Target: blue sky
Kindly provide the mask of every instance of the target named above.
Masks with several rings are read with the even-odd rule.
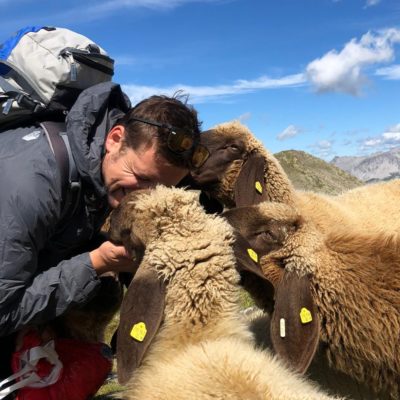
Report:
[[[116,60],[115,81],[121,84],[134,103],[154,93],[172,94],[180,88],[190,95],[190,101],[198,111],[205,130],[221,122],[240,118],[272,152],[291,149],[302,150],[330,161],[335,155],[364,155],[400,146],[400,0],[88,0],[84,1],[72,0],[0,0],[0,43],[23,26],[40,24],[70,28],[95,40]]]

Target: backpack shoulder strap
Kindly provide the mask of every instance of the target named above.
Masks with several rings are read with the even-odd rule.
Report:
[[[78,204],[81,184],[78,172],[74,161],[66,132],[66,127],[64,122],[45,121],[40,123],[40,125],[43,129],[49,142],[51,148],[55,156],[56,162],[61,175],[62,189],[62,208],[60,221],[64,221],[74,213]]]

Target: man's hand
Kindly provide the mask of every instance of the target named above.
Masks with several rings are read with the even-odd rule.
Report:
[[[133,261],[132,258],[123,246],[119,246],[115,245],[109,241],[106,241],[97,248],[89,253],[92,263],[93,267],[96,271],[97,275],[100,275],[106,272],[112,271],[115,272],[129,272],[134,273],[138,266],[137,262]]]

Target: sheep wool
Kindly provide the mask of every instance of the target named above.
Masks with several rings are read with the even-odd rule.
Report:
[[[143,244],[144,251],[139,271],[156,271],[158,277],[165,285],[165,299],[160,326],[145,354],[140,365],[132,374],[122,398],[129,400],[173,400],[194,399],[202,400],[215,399],[314,400],[335,399],[287,368],[268,351],[255,348],[253,337],[239,309],[239,276],[235,266],[236,261],[232,246],[234,242],[233,229],[223,218],[213,215],[206,215],[199,203],[197,193],[158,186],[152,191],[130,193],[113,215],[111,222],[111,237],[125,244],[129,251],[134,252],[137,243]],[[122,311],[130,308],[125,299],[134,300],[129,294],[130,287],[122,305],[121,318],[126,318]],[[119,347],[117,351],[127,351]]]
[[[236,189],[236,195],[248,192],[265,200],[279,202],[287,204],[293,204],[293,186],[276,158],[254,136],[249,129],[238,121],[234,121],[217,125],[212,130],[202,133],[200,142],[210,150],[210,157],[202,167],[192,172],[192,177],[199,187],[230,208],[239,205],[235,195],[235,186],[238,182],[240,187]],[[259,157],[263,161],[261,174],[259,181],[261,193],[254,186],[255,182],[248,179],[246,174],[239,183],[241,169],[255,157]]]
[[[258,224],[250,228],[263,232],[256,227],[263,226],[266,232],[276,237],[280,226],[284,232],[277,248],[261,257],[260,264],[264,273],[271,281],[277,290],[273,312],[277,315],[279,287],[285,276],[304,277],[308,280],[319,323],[319,340],[331,366],[347,374],[358,382],[366,384],[377,393],[387,390],[395,400],[399,397],[400,357],[400,342],[394,339],[400,336],[400,211],[396,205],[400,192],[400,181],[394,181],[356,189],[338,197],[337,203],[331,198],[312,196],[310,202],[298,203],[297,209],[282,204],[265,202],[258,205],[230,210],[227,216],[238,230],[249,233],[249,225],[256,219]],[[287,292],[284,296],[294,302],[300,293]],[[269,228],[273,222],[274,232]]]
[[[330,364],[338,370],[367,385],[378,393],[382,390],[390,391],[393,399],[400,398],[400,277],[399,259],[400,209],[400,181],[396,180],[357,188],[336,196],[330,196],[294,190],[281,167],[243,125],[235,121],[216,126],[201,139],[209,149],[211,154],[208,161],[192,175],[199,188],[218,198],[228,208],[239,206],[237,184],[249,155],[257,152],[264,157],[266,166],[262,188],[269,195],[261,199],[255,198],[240,208],[227,211],[225,215],[233,225],[252,245],[260,257],[260,264],[265,275],[276,288],[275,297],[282,282],[295,281],[309,287],[307,295],[316,308],[318,319],[314,330],[326,351]],[[267,298],[254,279],[244,285],[261,307],[276,302],[275,298]],[[315,340],[307,360],[300,354],[297,360],[304,360],[300,366],[303,370],[311,360],[317,345]],[[234,155],[229,157],[225,154],[232,146]],[[252,180],[249,187],[244,187],[243,191],[248,191],[255,185]],[[288,299],[289,293],[280,297]],[[293,302],[298,297],[293,294]]]

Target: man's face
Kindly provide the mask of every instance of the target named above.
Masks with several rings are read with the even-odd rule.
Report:
[[[108,194],[108,200],[111,207],[116,208],[126,193],[136,190],[152,187],[158,184],[163,184],[167,186],[174,186],[187,175],[188,170],[171,165],[163,158],[156,154],[155,143],[148,148],[134,149],[126,147],[122,150],[123,139],[125,132],[123,127],[118,125],[109,132],[105,143],[106,153],[103,160],[102,167],[103,178]]]

